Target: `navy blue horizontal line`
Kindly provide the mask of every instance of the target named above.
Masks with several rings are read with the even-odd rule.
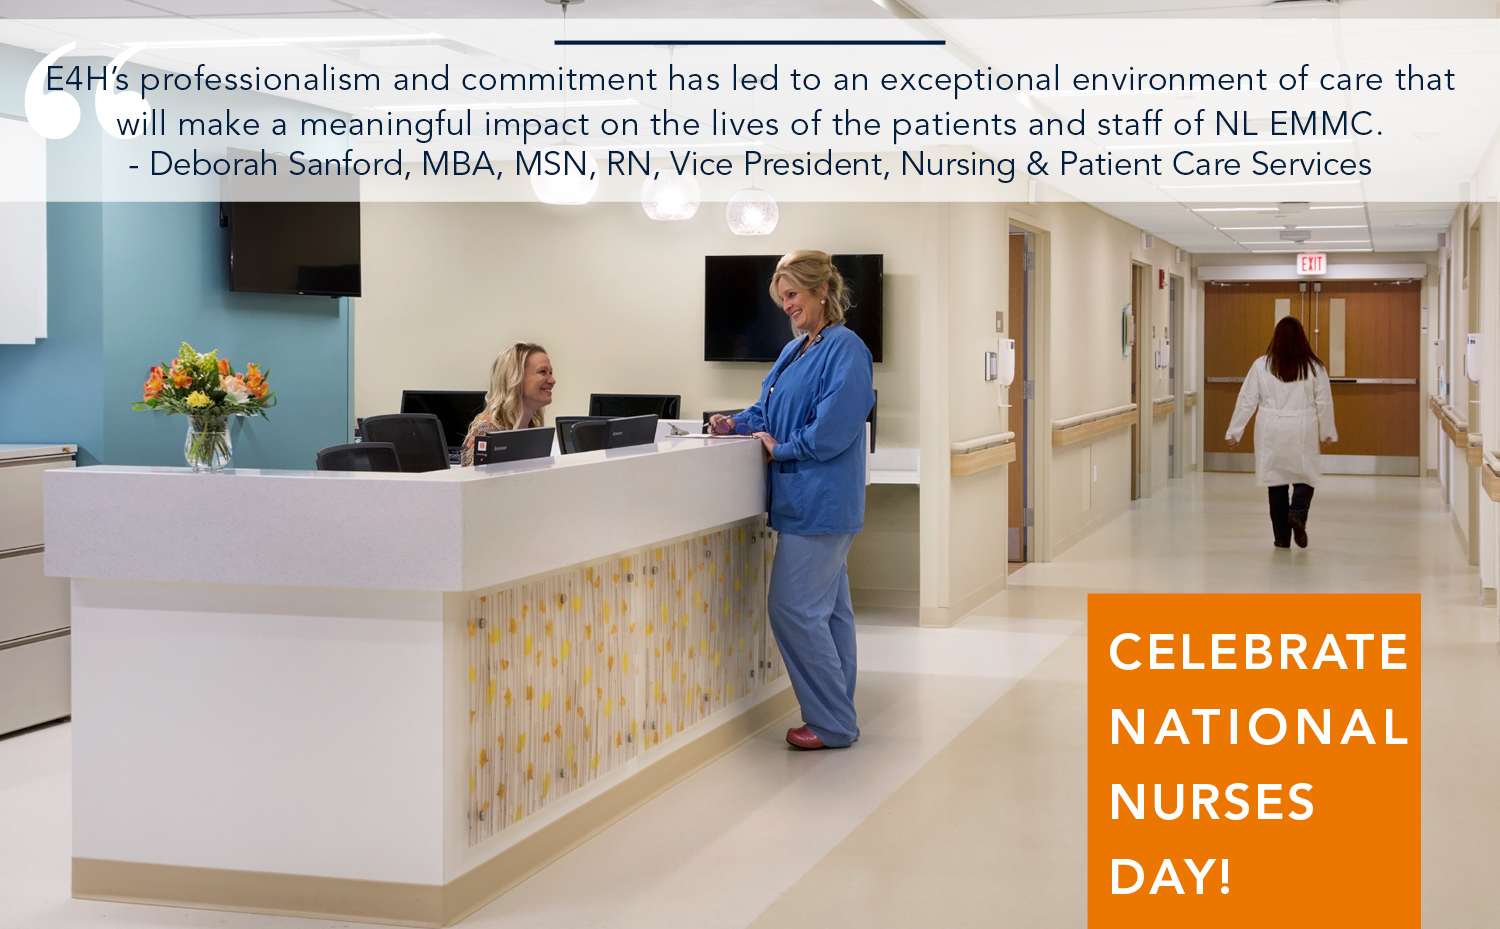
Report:
[[[623,46],[943,46],[946,40],[673,40],[669,39],[651,40],[559,39],[554,41],[554,45],[575,45],[598,46],[618,45]]]

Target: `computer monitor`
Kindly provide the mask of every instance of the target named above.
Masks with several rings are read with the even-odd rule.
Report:
[[[475,466],[548,457],[551,452],[554,430],[550,427],[538,427],[488,433],[476,437],[473,459]]]
[[[608,420],[609,434],[607,447],[611,449],[655,443],[658,419],[657,415],[640,415],[630,417],[612,418]]]
[[[473,419],[485,408],[485,391],[428,390],[403,390],[400,413],[429,413],[437,416],[443,427],[445,443],[450,451],[460,448],[463,444]]]
[[[591,394],[589,413],[594,416],[621,417],[631,417],[652,414],[661,419],[679,419],[681,400],[680,395],[633,394]]]
[[[572,454],[577,452],[578,448],[573,439],[572,432],[575,423],[589,421],[604,421],[608,417],[596,416],[557,416],[555,420],[559,448],[563,454]]]

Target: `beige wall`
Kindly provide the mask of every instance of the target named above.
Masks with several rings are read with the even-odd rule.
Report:
[[[867,496],[867,529],[850,554],[851,583],[866,604],[920,605],[923,623],[947,626],[1005,587],[1008,466],[958,478],[949,473],[950,444],[1012,428],[998,401],[998,385],[983,380],[983,352],[995,348],[995,313],[1008,309],[1008,230],[1016,223],[1041,233],[1033,356],[1038,387],[1033,443],[1041,558],[1049,558],[1122,511],[1129,502],[1130,434],[1123,430],[1064,450],[1050,447],[1050,420],[1128,403],[1130,362],[1120,355],[1119,312],[1129,297],[1131,259],[1174,269],[1168,242],[1142,253],[1139,230],[1084,204],[784,204],[773,236],[742,239],[727,232],[720,204],[704,204],[689,222],[652,222],[635,204],[599,203],[573,208],[526,204],[371,203],[364,206],[365,292],[355,309],[355,391],[357,416],[394,411],[403,388],[484,389],[493,355],[514,339],[546,344],[559,375],[552,415],[585,412],[590,392],[681,393],[685,417],[751,402],[769,365],[702,362],[703,257],[714,254],[776,254],[802,247],[885,255],[885,360],[876,366],[880,445],[921,448],[922,484],[871,488]],[[1145,315],[1165,326],[1166,290]],[[1084,453],[1100,478],[1084,492]]]
[[[914,204],[785,204],[776,233],[762,237],[736,237],[727,230],[721,204],[706,203],[688,222],[655,222],[633,203],[598,203],[577,207],[498,203],[370,203],[363,206],[364,292],[355,309],[355,407],[359,417],[396,411],[402,389],[485,389],[493,356],[512,340],[531,340],[547,345],[559,379],[549,416],[586,413],[590,392],[681,393],[683,416],[753,403],[769,364],[703,362],[703,257],[715,254],[780,254],[802,246],[843,253],[883,253],[886,272],[884,362],[876,365],[875,386],[880,391],[879,442],[910,447],[918,443],[916,295],[920,249]]]
[[[1152,477],[1147,489],[1166,484],[1166,419],[1152,422],[1150,399],[1167,394],[1165,375],[1149,365],[1152,326],[1160,334],[1170,322],[1169,291],[1155,287],[1157,269],[1189,279],[1189,264],[1175,262],[1175,246],[1157,236],[1153,249],[1142,250],[1141,230],[1086,204],[1062,203],[1012,207],[1011,219],[1042,234],[1043,297],[1034,342],[1045,369],[1038,371],[1035,443],[1037,453],[1038,555],[1048,561],[1123,512],[1130,502],[1130,432],[1122,429],[1071,446],[1051,447],[1050,422],[1130,403],[1131,364],[1142,364],[1141,420],[1145,433],[1143,465]],[[1121,309],[1131,301],[1131,264],[1145,264],[1151,282],[1149,305],[1136,309],[1138,346],[1128,359],[1121,352]],[[1083,482],[1086,456],[1090,480],[1086,503]]]

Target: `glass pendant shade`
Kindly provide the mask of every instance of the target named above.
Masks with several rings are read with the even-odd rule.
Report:
[[[641,191],[641,204],[646,214],[653,220],[668,221],[689,219],[694,215],[700,204],[700,188],[694,177],[672,176],[660,179],[648,179],[643,183]]]
[[[775,230],[779,217],[777,202],[768,192],[751,186],[733,195],[726,206],[726,221],[731,232],[737,235],[766,235]]]
[[[599,176],[596,161],[586,150],[575,146],[562,146],[542,151],[538,171],[555,173],[533,173],[530,178],[533,190],[539,200],[545,203],[565,205],[579,205],[589,202],[599,187]]]

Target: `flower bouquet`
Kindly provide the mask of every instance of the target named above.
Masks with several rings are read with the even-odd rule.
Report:
[[[217,357],[217,350],[204,354],[183,343],[179,355],[169,365],[153,366],[144,385],[142,400],[132,405],[135,410],[164,410],[169,414],[184,414],[190,418],[184,453],[188,463],[196,471],[220,471],[229,463],[232,452],[227,423],[230,416],[266,416],[265,410],[276,404],[275,393],[266,386],[266,373],[255,364],[247,364],[244,374],[237,374],[228,360]]]

